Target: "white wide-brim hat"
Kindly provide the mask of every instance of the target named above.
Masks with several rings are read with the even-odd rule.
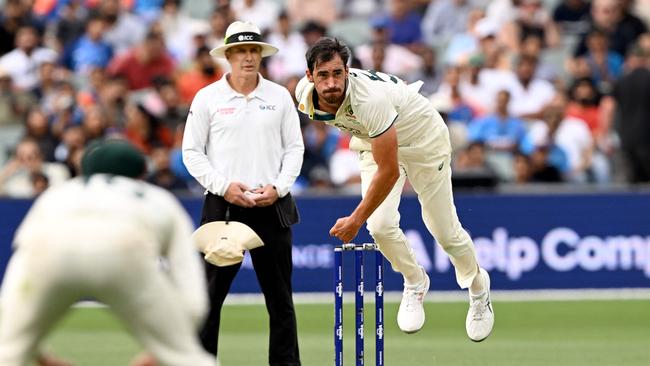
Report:
[[[244,259],[244,250],[250,250],[264,245],[259,236],[249,227],[243,223],[232,221],[227,222],[223,221],[217,221],[204,224],[195,231],[192,238],[197,248],[203,252],[205,260],[217,266],[229,266],[239,263]]]
[[[227,28],[224,40],[224,44],[215,48],[210,51],[211,56],[225,58],[225,51],[229,48],[234,46],[250,44],[259,45],[262,49],[261,56],[264,57],[270,56],[278,52],[277,48],[263,41],[260,30],[257,26],[249,22],[235,21]]]

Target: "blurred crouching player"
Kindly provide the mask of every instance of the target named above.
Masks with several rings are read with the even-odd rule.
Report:
[[[39,349],[41,341],[74,303],[82,299],[93,298],[109,306],[128,327],[150,356],[140,357],[137,363],[173,366],[214,366],[216,359],[202,350],[196,335],[207,308],[206,284],[200,260],[191,241],[193,226],[191,220],[177,200],[169,192],[137,179],[145,174],[145,160],[142,154],[129,143],[113,140],[91,146],[84,155],[82,162],[83,176],[49,189],[35,202],[17,231],[14,241],[15,250],[5,275],[0,301],[0,366],[25,366],[36,360],[39,365],[70,365],[51,356],[44,355]],[[159,265],[161,257],[167,266]]]

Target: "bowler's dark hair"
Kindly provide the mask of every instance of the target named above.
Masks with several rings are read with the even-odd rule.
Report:
[[[309,49],[306,54],[307,65],[310,72],[313,72],[314,66],[319,63],[331,61],[338,54],[346,66],[350,57],[350,51],[346,44],[340,41],[336,38],[322,37],[313,45]]]

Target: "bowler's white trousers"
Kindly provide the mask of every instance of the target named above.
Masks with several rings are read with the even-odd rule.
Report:
[[[417,194],[421,207],[421,214],[426,227],[449,256],[454,267],[457,281],[461,288],[468,288],[478,272],[478,265],[472,240],[459,221],[453,199],[450,162],[451,158],[451,150],[448,131],[445,125],[440,123],[423,135],[415,142],[398,148],[398,157],[400,176],[388,196],[367,220],[367,228],[382,252],[395,270],[403,274],[406,279],[422,279],[421,271],[413,251],[400,227],[400,214],[398,209],[404,184],[407,178]],[[377,167],[371,151],[360,151],[360,163],[362,186],[362,194],[365,195]]]
[[[18,248],[11,259],[6,272],[0,299],[0,366],[29,366],[36,355],[40,342],[73,303],[83,298],[91,297],[109,306],[147,351],[151,352],[162,366],[215,366],[216,360],[202,350],[189,313],[180,307],[179,294],[169,278],[160,268],[153,246],[149,247],[137,238],[138,233],[126,233],[120,228],[109,225],[97,226],[101,232],[79,228],[65,240],[47,240],[47,245],[25,243]],[[104,227],[112,227],[113,231],[107,231]]]

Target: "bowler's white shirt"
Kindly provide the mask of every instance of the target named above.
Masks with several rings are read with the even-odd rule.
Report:
[[[440,142],[444,143],[446,136],[442,131],[445,127],[443,120],[427,99],[418,93],[421,83],[415,83],[408,85],[400,79],[392,75],[384,73],[350,68],[345,98],[335,115],[318,110],[318,106],[314,104],[314,85],[305,77],[301,80],[296,88],[296,95],[300,103],[299,110],[309,115],[312,119],[324,122],[350,134],[360,140],[368,140],[380,135],[389,129],[393,124],[396,128],[399,147],[411,146],[421,139],[425,134],[434,133]],[[350,146],[352,150],[363,150],[367,149],[358,146],[358,140],[353,139]]]
[[[227,80],[227,74],[217,81],[201,89],[194,98],[187,119],[183,141],[183,161],[191,175],[208,191],[223,197],[230,183],[237,181],[245,184],[252,189],[271,184],[275,186],[280,197],[285,196],[299,174],[302,164],[304,148],[298,115],[289,92],[283,87],[258,76],[258,84],[256,89],[246,96],[233,90]]]
[[[96,174],[89,177],[78,177],[46,190],[34,203],[16,232],[14,246],[30,253],[48,254],[56,258],[67,255],[70,261],[78,260],[74,253],[88,253],[87,247],[102,248],[97,251],[101,254],[104,248],[111,248],[112,255],[103,260],[110,262],[132,263],[124,256],[148,256],[154,259],[160,257],[167,259],[170,278],[179,295],[179,300],[197,326],[201,323],[207,306],[207,300],[202,265],[191,239],[194,227],[190,217],[173,195],[161,188],[142,181],[119,176]],[[94,275],[90,266],[88,276]]]

